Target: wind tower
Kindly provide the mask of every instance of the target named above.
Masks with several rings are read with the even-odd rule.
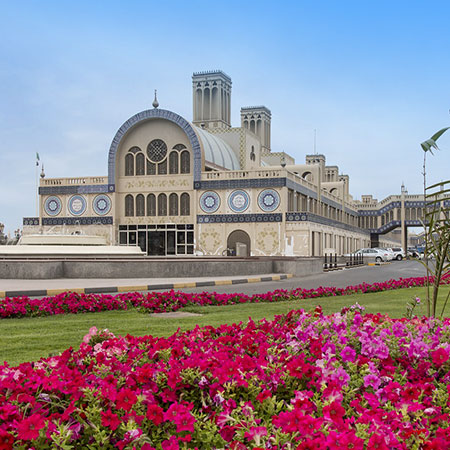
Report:
[[[249,107],[241,107],[241,127],[247,129],[248,129],[259,137],[261,144],[261,150],[262,154],[270,153],[271,145],[270,147],[271,133],[271,111],[264,106],[253,106]]]
[[[231,128],[231,90],[232,82],[230,77],[220,70],[193,73],[192,79],[193,85],[193,124],[203,128]]]

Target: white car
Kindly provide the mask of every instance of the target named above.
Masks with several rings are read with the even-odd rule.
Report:
[[[362,254],[364,258],[374,259],[377,262],[386,262],[391,260],[392,259],[392,255],[384,249],[376,248],[364,248],[355,252],[355,254]]]
[[[400,261],[404,258],[406,257],[404,250],[400,247],[395,247],[386,249],[392,251],[394,255],[394,259]]]
[[[395,257],[394,253],[393,252],[390,248],[374,248],[381,251],[385,253],[387,253],[387,261],[392,261]]]

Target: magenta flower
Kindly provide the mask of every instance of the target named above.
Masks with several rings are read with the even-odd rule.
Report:
[[[39,438],[40,430],[45,427],[45,422],[42,416],[36,413],[25,419],[20,422],[17,426],[17,432],[19,439],[26,440],[33,440]]]
[[[381,381],[379,377],[377,375],[373,374],[369,374],[369,375],[364,376],[364,385],[367,389],[367,387],[371,387],[375,390],[377,390],[379,387],[381,383]]]
[[[348,346],[345,346],[340,352],[341,357],[344,362],[355,362],[356,357],[356,353],[354,349]]]

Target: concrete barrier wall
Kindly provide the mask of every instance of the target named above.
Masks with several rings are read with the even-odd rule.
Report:
[[[289,273],[295,276],[304,276],[317,273],[323,272],[323,257],[318,257],[316,258],[305,258],[292,260],[286,259],[281,259],[273,260],[273,273]]]
[[[260,275],[274,273],[288,273],[298,276],[323,272],[323,258],[249,258],[247,259],[224,259],[206,260],[198,259],[182,260],[99,260],[31,261],[0,261],[0,279],[36,279],[77,278],[187,278],[219,276]]]
[[[127,261],[123,262],[117,261],[106,262],[98,261],[87,262],[71,261],[64,261],[64,273],[67,278],[173,278],[219,276],[230,275],[230,276],[272,273],[272,261],[266,261],[191,261],[175,260],[173,261]]]
[[[0,279],[51,279],[64,278],[64,270],[62,261],[0,261]]]

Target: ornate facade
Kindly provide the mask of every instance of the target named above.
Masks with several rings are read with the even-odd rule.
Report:
[[[370,245],[374,235],[384,232],[377,230],[394,220],[395,205],[389,210],[368,196],[361,202],[353,200],[349,192],[349,177],[339,173],[338,166],[327,166],[324,155],[307,155],[305,164],[296,164],[294,158],[285,153],[271,151],[271,111],[263,106],[241,108],[241,127],[232,127],[230,122],[231,80],[223,71],[198,72],[193,74],[193,122],[189,121],[174,112],[161,109],[155,98],[152,108],[134,115],[121,126],[112,140],[108,157],[108,171],[106,176],[73,178],[42,178],[39,186],[40,218],[24,218],[24,234],[35,234],[58,230],[67,233],[81,233],[103,236],[108,244],[138,246],[149,255],[216,255],[235,254],[259,256],[279,255],[318,256],[328,253],[344,254]],[[380,245],[390,243],[380,237]]]

